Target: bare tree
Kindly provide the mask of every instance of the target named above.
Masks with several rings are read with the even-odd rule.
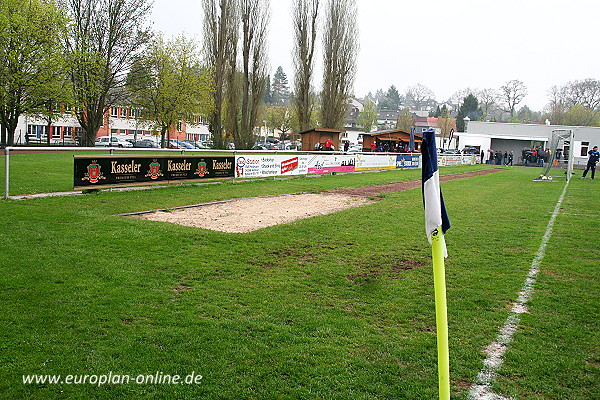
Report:
[[[461,107],[464,100],[469,94],[474,94],[477,98],[477,90],[467,87],[467,88],[459,90],[452,95],[450,99],[450,103],[458,109]]]
[[[356,5],[354,0],[329,0],[326,12],[324,34],[324,68],[322,97],[322,127],[327,128],[341,128],[346,114],[348,100],[352,93],[356,70],[356,58],[358,50],[358,34]]]
[[[105,114],[111,107],[126,102],[126,93],[124,87],[127,73],[131,69],[134,59],[151,37],[150,29],[144,25],[151,8],[151,2],[147,0],[66,0],[66,6],[72,22],[70,34],[67,39],[66,44],[70,69],[69,73],[74,89],[74,100],[78,107],[77,118],[85,133],[85,144],[92,145],[99,129],[103,124]]]
[[[432,90],[421,84],[417,84],[407,88],[406,91],[406,100],[413,103],[415,109],[418,110],[430,100],[436,98]]]
[[[235,62],[237,54],[238,22],[239,21],[238,0],[201,0],[204,12],[203,28],[204,36],[204,54],[206,62],[211,71],[214,92],[213,96],[214,108],[209,117],[209,129],[212,134],[214,148],[225,148],[223,116],[227,95],[228,78],[235,74],[236,68]]]
[[[311,115],[314,107],[312,88],[313,62],[317,30],[319,4],[319,0],[296,0],[293,11],[294,43],[293,57],[295,70],[294,83],[294,103],[300,131],[306,130],[310,128]]]
[[[253,131],[257,123],[260,104],[263,98],[268,76],[266,71],[267,63],[267,31],[270,18],[269,0],[241,0],[241,43],[242,59],[241,114],[240,129],[234,136],[235,148],[252,148],[254,141],[254,135]]]
[[[524,98],[527,94],[527,89],[523,82],[518,80],[512,80],[503,85],[500,89],[501,97],[504,102],[506,106],[505,111],[510,113],[511,117],[515,116],[515,111],[516,107]]]
[[[483,117],[486,119],[489,118],[490,113],[497,107],[497,103],[499,95],[495,89],[488,88],[477,92],[476,96],[479,101],[479,105],[483,113]]]
[[[596,110],[600,107],[600,81],[590,78],[582,81],[569,82],[563,89],[564,102],[571,107],[577,104],[579,104],[589,109]]]

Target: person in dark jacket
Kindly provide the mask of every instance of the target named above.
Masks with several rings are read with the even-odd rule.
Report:
[[[595,168],[600,158],[600,153],[598,150],[598,146],[594,146],[592,150],[588,151],[589,158],[581,179],[584,179],[586,176],[588,171],[591,170],[591,179],[594,179],[595,175]]]

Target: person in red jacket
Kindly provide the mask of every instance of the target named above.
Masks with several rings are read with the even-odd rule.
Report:
[[[325,151],[332,151],[333,149],[333,144],[331,140],[331,139],[328,138],[325,142]]]

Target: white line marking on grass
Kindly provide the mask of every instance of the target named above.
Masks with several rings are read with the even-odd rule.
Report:
[[[527,312],[527,303],[531,298],[541,262],[544,257],[546,248],[553,231],[554,224],[562,203],[564,199],[569,182],[567,182],[551,216],[541,243],[539,248],[532,262],[528,275],[516,301],[513,304],[503,327],[501,328],[495,341],[487,347],[484,351],[487,355],[483,362],[483,367],[479,373],[474,384],[470,386],[469,398],[476,400],[507,400],[508,398],[492,392],[491,386],[496,377],[498,371],[502,365],[504,360],[504,355],[517,329],[520,322],[520,315]]]

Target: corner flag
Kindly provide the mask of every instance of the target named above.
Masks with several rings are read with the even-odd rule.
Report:
[[[439,174],[434,129],[423,132],[423,141],[421,150],[422,156],[422,185],[426,224],[426,232],[432,247],[432,254],[434,278],[438,366],[439,396],[440,400],[450,400],[449,357],[447,311],[444,259],[447,255],[444,233],[451,227],[446,211],[439,183]]]
[[[423,133],[423,141],[421,150],[422,156],[422,182],[423,200],[425,209],[426,231],[430,244],[432,241],[432,235],[440,226],[444,234],[450,227],[450,222],[447,215],[439,183],[439,174],[437,158],[437,152],[435,140],[435,130],[429,129]],[[444,242],[444,255],[447,256],[445,245]]]

